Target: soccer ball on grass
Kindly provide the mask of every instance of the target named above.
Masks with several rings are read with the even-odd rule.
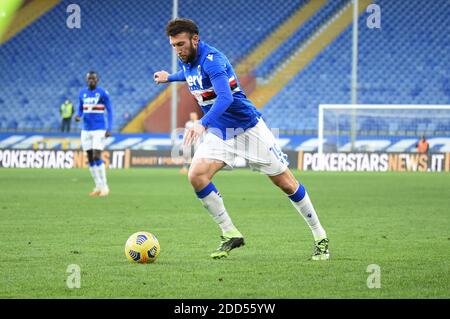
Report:
[[[153,234],[144,231],[140,231],[133,234],[129,237],[125,245],[125,254],[128,259],[132,262],[141,263],[154,263],[160,251],[160,245],[157,238]]]

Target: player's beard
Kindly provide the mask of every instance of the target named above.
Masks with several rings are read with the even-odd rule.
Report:
[[[189,54],[185,63],[190,63],[194,61],[197,53],[197,49],[193,47],[192,38],[190,41],[190,45]]]

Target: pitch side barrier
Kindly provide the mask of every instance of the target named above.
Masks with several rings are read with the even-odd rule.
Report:
[[[394,153],[352,152],[326,153],[298,152],[298,169],[305,171],[323,171],[344,172],[348,171],[353,172],[357,171],[374,172],[387,172],[391,171],[398,172],[450,172],[450,153],[433,153],[429,154],[409,153]]]
[[[0,168],[22,168],[55,169],[88,168],[88,161],[86,153],[80,150],[36,150],[0,149]],[[181,167],[184,162],[184,158],[179,154],[175,156],[171,150],[127,150],[106,150],[102,152],[102,158],[107,168],[112,169],[142,168],[159,167]],[[297,165],[297,152],[287,151],[287,155],[293,158],[291,165],[295,168]],[[244,158],[237,158],[234,167],[238,168],[247,166]]]
[[[365,153],[361,152],[355,153],[325,153],[321,156],[315,152],[284,151],[288,156],[290,168],[304,171],[361,172],[387,172],[391,171],[400,172],[450,172],[450,153],[433,153],[429,154],[407,153]],[[45,150],[15,149],[0,149],[0,168],[34,168],[59,169],[88,168],[88,163],[86,153],[80,150]],[[158,167],[182,167],[184,160],[181,155],[174,156],[172,150],[126,150],[106,150],[102,152],[102,158],[109,169],[145,168]],[[234,167],[239,168],[248,166],[244,158],[237,158]]]

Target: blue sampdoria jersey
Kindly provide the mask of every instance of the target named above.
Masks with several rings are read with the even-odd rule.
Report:
[[[80,91],[79,97],[78,116],[83,117],[83,130],[91,131],[94,130],[104,130],[111,131],[112,127],[112,110],[109,93],[101,87],[98,87],[93,90],[86,88]],[[107,113],[107,124],[105,120],[105,110]]]
[[[245,130],[256,125],[261,114],[246,96],[240,87],[237,77],[228,59],[223,53],[199,40],[197,55],[193,62],[185,64],[180,59],[179,63],[182,70],[169,76],[169,81],[186,81],[191,92],[204,112],[204,116],[200,120],[201,124],[207,128],[214,128],[220,130],[222,139],[228,139],[235,136],[234,132],[239,133],[239,129]]]

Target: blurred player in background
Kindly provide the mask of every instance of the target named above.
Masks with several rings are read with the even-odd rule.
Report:
[[[191,145],[183,145],[183,157],[184,161],[183,166],[180,172],[184,174],[188,173],[188,169],[191,162],[192,157],[195,152],[195,148],[197,147],[198,143]],[[197,120],[198,122],[198,116],[196,112],[191,112],[190,115],[190,120],[186,122],[184,136],[186,136],[189,131],[194,125]]]
[[[97,72],[91,71],[87,73],[86,79],[88,87],[80,91],[79,98],[78,112],[75,121],[80,121],[83,117],[83,127],[81,133],[81,142],[83,150],[87,152],[89,164],[89,169],[96,185],[90,196],[107,196],[109,193],[109,188],[107,184],[106,171],[104,162],[101,158],[101,153],[104,148],[105,138],[111,136],[112,122],[112,108],[109,95],[107,91],[97,85],[99,78]],[[105,110],[107,115],[107,124],[105,121]]]
[[[189,171],[188,177],[198,197],[222,231],[222,239],[219,248],[211,254],[212,259],[226,257],[232,249],[245,245],[243,236],[234,225],[225,207],[221,196],[211,180],[216,173],[227,165],[232,167],[234,159],[238,156],[244,157],[252,168],[266,174],[290,199],[294,207],[303,217],[312,231],[314,238],[313,260],[329,260],[328,239],[304,186],[299,183],[287,167],[286,155],[282,153],[276,139],[263,120],[261,114],[243,92],[232,67],[226,56],[219,51],[200,40],[198,26],[190,19],[176,19],[169,22],[165,30],[170,42],[178,56],[181,70],[173,74],[161,70],[154,74],[154,79],[157,84],[175,81],[186,81],[190,90],[203,110],[204,116],[190,128],[185,138],[186,146],[195,143],[205,132],[205,135],[194,156]]]

